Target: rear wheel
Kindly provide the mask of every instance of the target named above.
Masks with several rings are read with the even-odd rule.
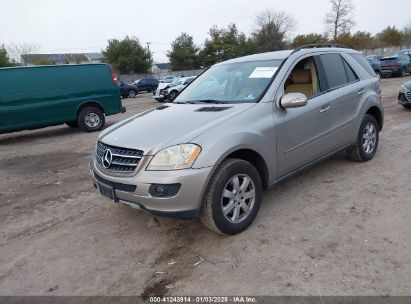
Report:
[[[404,67],[403,66],[400,72],[400,77],[405,77],[406,75],[406,68]]]
[[[358,133],[357,140],[354,146],[348,150],[348,157],[354,161],[365,162],[371,160],[374,156],[377,150],[379,141],[379,129],[378,124],[376,120],[372,115],[366,114],[361,124],[360,129]]]
[[[226,159],[216,172],[212,178],[208,187],[200,212],[200,218],[203,224],[209,229],[222,234],[233,235],[241,232],[250,226],[256,216],[259,209],[262,197],[262,184],[260,176],[257,170],[253,165],[246,161],[237,159]]]
[[[102,110],[96,107],[85,107],[85,108],[81,110],[78,116],[78,124],[83,131],[89,132],[93,132],[98,131],[102,129],[105,123],[105,118],[104,114]]]

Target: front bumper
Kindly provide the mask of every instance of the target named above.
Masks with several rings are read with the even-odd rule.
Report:
[[[95,161],[95,156],[93,155],[91,161],[91,177],[94,185],[98,190],[100,185],[112,187],[116,197],[119,201],[128,205],[134,208],[147,210],[154,215],[186,219],[198,217],[203,195],[212,169],[212,167],[197,169],[190,169],[171,171],[147,171],[140,169],[136,175],[124,177],[107,175]],[[175,196],[169,197],[153,197],[150,193],[150,187],[155,184],[165,185],[176,184],[181,184],[181,188]],[[133,190],[132,186],[137,186]]]
[[[168,90],[166,89],[155,89],[157,90],[153,91],[153,98],[156,100],[162,100],[166,99],[168,94]]]
[[[398,98],[398,100],[399,104],[407,106],[411,106],[411,91],[406,91],[408,92],[400,92]]]

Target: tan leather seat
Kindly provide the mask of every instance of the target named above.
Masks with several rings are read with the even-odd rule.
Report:
[[[300,69],[296,69],[298,70],[294,70],[293,75],[291,79],[291,83],[287,85],[286,90],[285,88],[286,93],[302,93],[309,97],[313,95],[314,95],[312,79],[310,70]]]

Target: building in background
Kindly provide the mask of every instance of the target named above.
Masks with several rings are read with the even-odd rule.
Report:
[[[170,63],[156,63],[152,65],[151,69],[151,73],[156,76],[156,78],[160,79],[164,77],[169,75],[171,71],[171,67]]]
[[[101,63],[103,56],[101,53],[68,53],[66,54],[27,54],[21,56],[21,61],[22,65],[28,65],[26,66],[35,65],[53,65],[74,64],[78,64]]]

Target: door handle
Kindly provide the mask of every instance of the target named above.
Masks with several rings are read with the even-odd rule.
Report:
[[[329,110],[330,108],[330,107],[328,104],[327,106],[323,106],[320,110],[320,113],[323,113]]]
[[[364,89],[362,89],[358,91],[358,95],[363,95],[361,94],[365,93],[366,90]]]

